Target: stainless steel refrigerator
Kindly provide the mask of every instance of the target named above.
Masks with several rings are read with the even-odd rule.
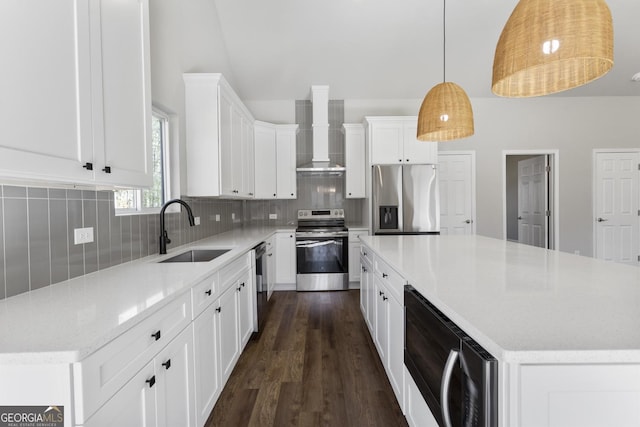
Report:
[[[439,234],[440,228],[440,216],[437,165],[429,164],[421,164],[419,165],[373,165],[372,170],[372,180],[373,226],[374,234]]]

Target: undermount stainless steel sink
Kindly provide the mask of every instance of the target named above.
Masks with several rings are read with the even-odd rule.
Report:
[[[162,263],[185,262],[207,262],[212,260],[230,251],[232,249],[193,249],[195,250],[190,250],[158,262]]]

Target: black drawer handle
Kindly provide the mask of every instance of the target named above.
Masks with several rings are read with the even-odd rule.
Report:
[[[157,342],[161,337],[161,331],[159,330],[154,333],[151,334],[151,338],[152,336]]]
[[[239,292],[243,289],[240,287],[238,287],[237,290]]]
[[[111,172],[111,168],[110,166],[106,166],[101,170],[104,172],[108,174],[112,173]]]
[[[212,292],[212,290],[210,289],[206,291],[205,290],[205,294],[208,296],[211,296]]]
[[[154,375],[149,379],[144,382],[148,383],[150,388],[152,388],[155,384],[156,380]]]
[[[221,312],[221,307],[218,307],[214,310],[219,313]]]
[[[166,371],[167,370],[170,369],[171,365],[171,359],[168,359],[166,362],[162,363],[162,366],[164,366]]]
[[[385,294],[381,291],[379,291],[379,296],[381,296]]]
[[[388,298],[387,297],[383,295],[383,301],[386,301]]]
[[[388,274],[384,273],[382,273],[382,277],[385,278],[389,277],[388,276]]]
[[[82,166],[82,167],[88,170],[93,170],[93,164],[90,162],[84,163],[86,164]]]
[[[245,287],[245,282],[243,282],[239,285],[242,287]]]

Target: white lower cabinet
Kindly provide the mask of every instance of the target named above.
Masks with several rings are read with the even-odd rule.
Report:
[[[276,245],[275,243],[276,239],[275,235],[269,238],[266,242],[267,246],[267,295],[267,299],[270,299],[273,293],[275,286],[276,274],[276,258],[274,255],[276,251]]]
[[[234,287],[230,287],[222,294],[216,307],[219,319],[218,325],[219,329],[219,352],[220,356],[219,360],[222,385],[225,384],[231,373],[240,354],[239,330],[238,319],[238,290]]]
[[[180,426],[195,427],[194,405],[192,325],[189,325],[150,362],[141,370],[111,399],[86,421],[85,427],[135,426],[165,427]]]
[[[361,278],[360,257],[361,248],[360,237],[361,235],[365,236],[369,234],[367,229],[355,229],[349,229],[349,238],[348,243],[349,247],[348,251],[349,263],[349,282],[359,282]]]
[[[291,231],[292,232],[280,232],[276,233],[275,242],[275,282],[278,284],[292,284],[296,283],[296,245],[295,232]]]
[[[382,363],[384,367],[401,409],[405,412],[405,402],[404,398],[405,388],[404,359],[404,314],[403,287],[406,281],[370,252],[366,246],[362,246],[361,253],[361,309]]]
[[[241,351],[245,347],[254,331],[254,308],[255,287],[253,278],[254,276],[254,270],[250,269],[245,272],[237,282],[239,310],[238,309],[239,321],[240,345]]]
[[[218,335],[219,325],[219,318],[216,305],[212,304],[199,316],[193,321],[194,349],[195,391],[195,403],[196,425],[202,427],[208,418],[222,389],[222,383],[220,379],[218,353],[219,339]]]
[[[410,374],[404,367],[405,387],[405,417],[410,427],[438,427],[438,423],[433,416],[427,404]]]

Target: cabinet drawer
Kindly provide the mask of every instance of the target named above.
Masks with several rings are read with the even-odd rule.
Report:
[[[243,272],[247,269],[251,267],[251,250],[244,255],[232,262],[228,265],[222,268],[219,273],[219,282],[221,285],[220,291],[224,291],[225,286],[235,279]]]
[[[406,282],[402,276],[400,275],[382,260],[378,257],[376,257],[373,263],[374,267],[374,274],[381,279],[381,281],[392,295],[396,298],[398,302],[403,302],[403,296],[404,286]]]
[[[209,276],[191,289],[191,297],[193,309],[193,320],[208,307],[215,300],[216,296],[218,280],[218,272],[216,272]]]
[[[75,409],[76,415],[76,423],[81,424],[98,409],[144,366],[168,343],[191,322],[191,300],[189,292],[185,292],[177,299],[131,328],[82,361],[74,364],[74,382],[76,401]]]

